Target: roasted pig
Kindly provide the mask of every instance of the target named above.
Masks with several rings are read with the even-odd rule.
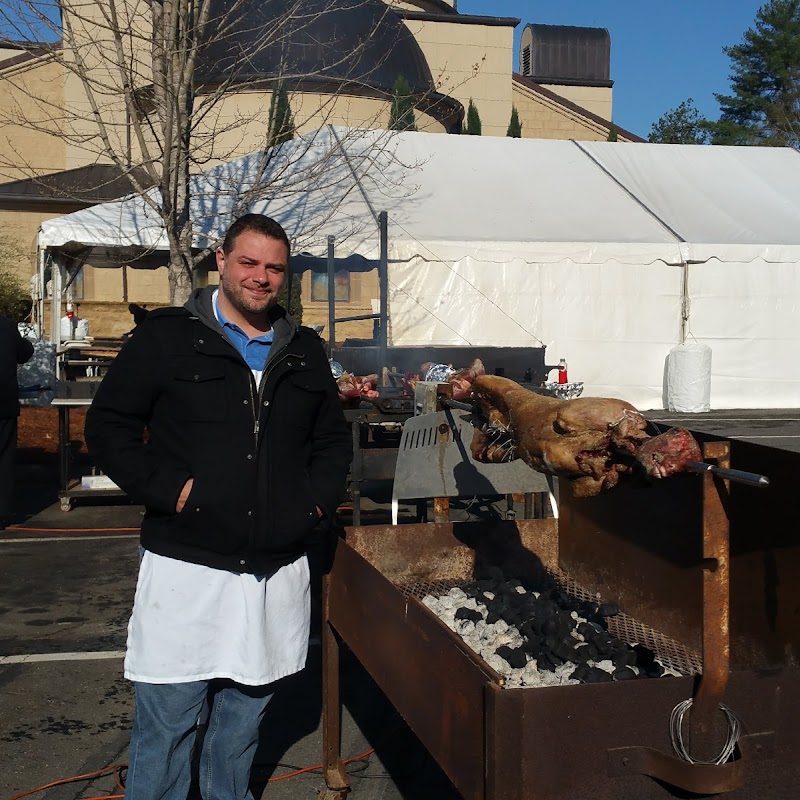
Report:
[[[703,460],[699,446],[686,429],[673,429],[657,436],[646,433],[647,421],[635,407],[623,400],[604,398],[584,398],[562,400],[537,394],[506,378],[485,375],[476,377],[472,384],[472,396],[477,402],[481,427],[474,432],[472,454],[478,461],[497,462],[520,458],[535,470],[569,479],[576,497],[594,496],[617,485],[622,475],[645,475],[656,480],[682,471],[686,462]]]

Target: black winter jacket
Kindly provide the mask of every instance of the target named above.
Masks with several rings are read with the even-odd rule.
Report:
[[[11,319],[0,316],[0,419],[13,418],[19,415],[18,387],[17,378],[17,366],[28,361],[34,352],[33,344],[21,336],[16,323]]]
[[[141,533],[142,546],[158,554],[223,569],[263,574],[292,561],[303,552],[303,539],[318,523],[317,506],[331,520],[342,496],[352,453],[351,438],[322,343],[315,331],[299,326],[278,306],[270,310],[274,340],[259,388],[250,369],[223,332],[210,306],[214,288],[196,291],[185,307],[153,310],[122,349],[103,380],[86,417],[86,442],[96,463],[136,502],[147,506]],[[182,512],[175,511],[181,489],[190,477],[195,481]]]

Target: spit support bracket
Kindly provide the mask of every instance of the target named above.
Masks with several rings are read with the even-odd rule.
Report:
[[[703,446],[703,459],[715,462],[715,469],[702,470],[702,623],[703,669],[691,702],[689,728],[692,749],[713,747],[712,741],[719,740],[725,718],[720,707],[728,684],[730,664],[730,520],[728,515],[730,480],[726,474],[736,477],[730,469],[730,441],[706,442]],[[773,733],[740,736],[737,743],[740,759],[724,763],[694,762],[649,748],[641,747],[616,748],[608,751],[608,769],[610,775],[640,774],[647,775],[688,792],[712,795],[728,793],[740,787],[744,779],[743,760],[761,753],[766,743],[772,741]],[[761,482],[743,481],[764,488],[769,485],[768,479]]]
[[[730,665],[730,522],[728,513],[730,482],[710,472],[703,474],[703,578],[702,589],[703,611],[703,671],[691,706],[690,727],[692,739],[707,737],[719,715],[719,707],[728,684]],[[704,459],[716,461],[717,466],[723,469],[730,469],[730,441],[725,441],[705,442],[703,449]]]

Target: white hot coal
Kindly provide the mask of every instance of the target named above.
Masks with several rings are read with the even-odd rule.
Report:
[[[652,650],[638,643],[629,643],[615,637],[608,631],[607,618],[620,613],[616,604],[580,601],[557,588],[536,591],[525,587],[517,579],[506,579],[499,570],[490,570],[490,577],[451,590],[442,596],[426,595],[421,601],[433,612],[491,667],[505,678],[506,688],[534,687],[642,679],[680,674],[660,663]]]

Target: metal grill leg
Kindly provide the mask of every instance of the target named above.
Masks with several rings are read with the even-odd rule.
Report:
[[[324,575],[323,580],[323,623],[322,627],[323,683],[323,716],[322,723],[324,766],[324,777],[327,789],[320,797],[330,800],[343,800],[350,788],[349,780],[341,756],[341,715],[342,711],[340,692],[340,660],[339,643],[329,621],[329,575]]]

